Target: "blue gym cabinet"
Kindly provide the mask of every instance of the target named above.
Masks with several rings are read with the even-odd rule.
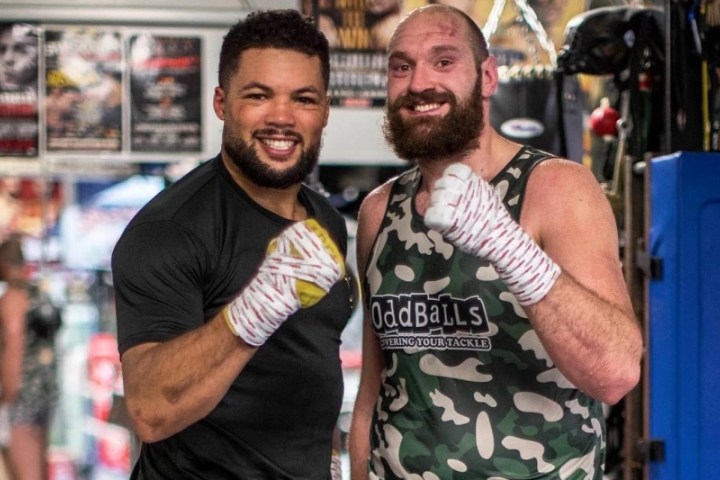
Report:
[[[648,254],[653,262],[653,273],[647,283],[647,307],[646,422],[646,433],[653,442],[656,458],[648,464],[649,480],[707,480],[720,479],[720,153],[680,152],[650,160],[646,188],[647,228],[646,237]]]

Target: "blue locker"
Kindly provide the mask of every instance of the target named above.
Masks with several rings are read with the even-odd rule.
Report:
[[[649,182],[649,213],[648,254],[662,259],[662,271],[659,277],[650,280],[648,286],[648,413],[650,438],[665,441],[665,459],[649,464],[650,480],[705,480],[720,479],[720,153],[679,153],[651,159]]]

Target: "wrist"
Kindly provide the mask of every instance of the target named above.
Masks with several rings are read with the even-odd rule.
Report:
[[[273,285],[258,276],[231,302],[223,309],[223,315],[232,333],[252,347],[260,347],[298,307],[297,302],[293,303],[294,297],[271,297]]]
[[[528,306],[536,303],[546,296],[554,284],[561,271],[559,267],[519,225],[508,216],[498,224],[480,250],[480,255],[490,260],[499,276],[516,298],[521,306]]]

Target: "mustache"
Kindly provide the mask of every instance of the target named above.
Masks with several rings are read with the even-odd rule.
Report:
[[[304,139],[302,135],[290,129],[264,128],[266,129],[258,129],[253,132],[253,136],[280,136],[292,138],[296,140],[301,143],[303,143]]]

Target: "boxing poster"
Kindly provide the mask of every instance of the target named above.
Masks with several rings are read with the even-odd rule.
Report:
[[[202,134],[201,111],[202,106],[201,77],[201,39],[197,37],[173,36],[160,36],[149,34],[132,35],[129,42],[130,62],[131,136],[131,150],[135,152],[200,152],[202,148]]]
[[[39,29],[35,26],[23,23],[0,23],[0,156],[36,156],[38,151],[38,101]]]
[[[435,3],[451,5],[467,13],[480,27],[484,27],[496,1],[492,0],[385,0],[379,1],[357,0],[303,0],[302,13],[312,16],[328,40],[331,50],[330,93],[333,105],[363,107],[384,105],[386,92],[386,60],[385,52],[389,39],[401,19],[415,8]],[[506,0],[500,16],[498,28],[492,39],[491,47],[498,46],[494,52],[501,56],[500,64],[520,60],[527,63],[547,63],[548,57],[531,33],[524,22],[518,22],[518,7],[514,0]],[[586,0],[525,0],[529,7],[533,9],[552,43],[558,48],[562,45],[563,26],[572,16],[586,9]]]
[[[385,50],[388,38],[406,10],[406,3],[413,3],[400,0],[382,1],[352,0],[310,0],[302,2],[302,13],[315,18],[317,24],[328,40],[330,47],[330,78],[329,91],[332,106],[363,107],[384,106],[386,91],[386,62]]]
[[[70,151],[120,151],[122,147],[123,88],[122,81],[123,48],[121,33],[105,28],[81,27],[49,27],[45,32],[45,68],[46,98],[45,102],[46,136],[46,149],[51,152]]]

